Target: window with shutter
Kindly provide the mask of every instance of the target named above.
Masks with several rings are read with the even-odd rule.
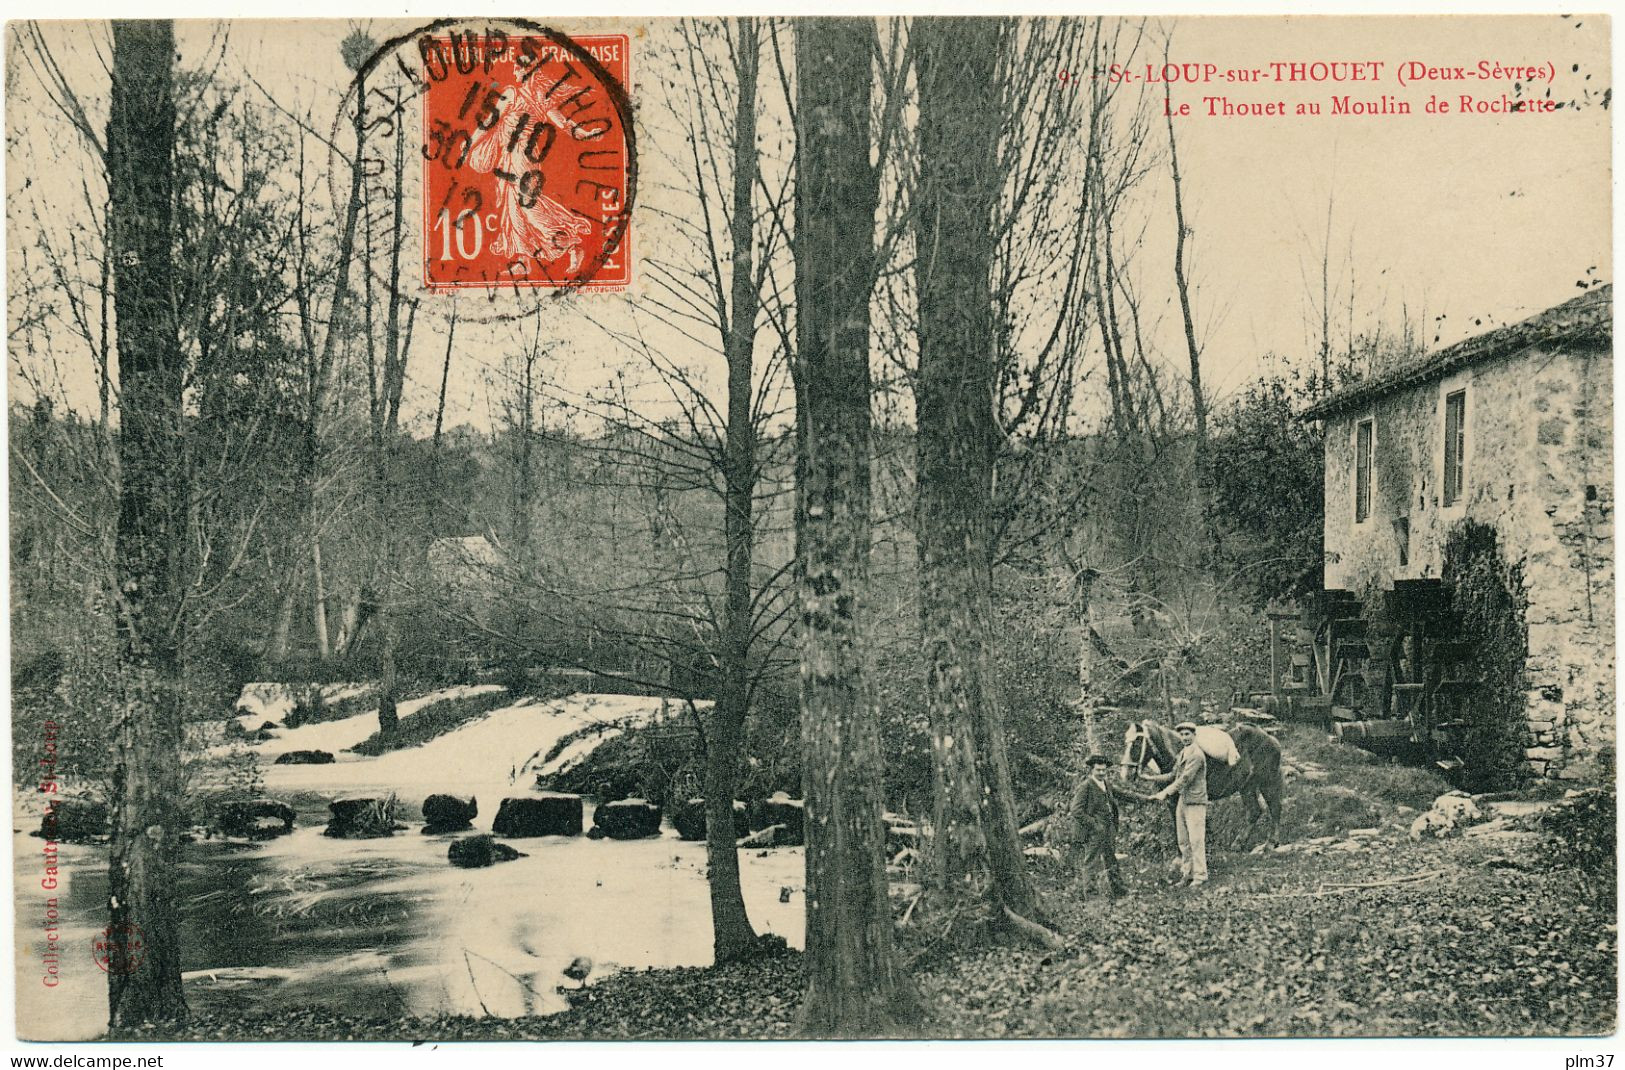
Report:
[[[1465,389],[1448,394],[1445,403],[1443,502],[1445,506],[1455,505],[1460,499],[1464,488],[1465,436]]]
[[[1374,431],[1373,421],[1366,420],[1358,423],[1356,447],[1355,496],[1355,523],[1363,523],[1371,516],[1371,493],[1372,455]]]

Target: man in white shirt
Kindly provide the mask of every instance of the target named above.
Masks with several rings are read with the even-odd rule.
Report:
[[[1182,882],[1197,888],[1208,881],[1205,842],[1207,804],[1207,755],[1196,742],[1197,726],[1191,722],[1181,722],[1175,729],[1184,745],[1171,774],[1147,777],[1152,783],[1167,783],[1166,787],[1154,795],[1153,799],[1162,800],[1177,793],[1178,801],[1175,812],[1177,836],[1180,850]]]

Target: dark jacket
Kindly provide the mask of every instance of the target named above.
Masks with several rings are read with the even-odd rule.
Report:
[[[1086,777],[1073,796],[1072,807],[1073,817],[1080,834],[1097,836],[1106,835],[1115,836],[1119,815],[1118,797],[1138,798],[1107,779],[1103,788],[1090,777]]]

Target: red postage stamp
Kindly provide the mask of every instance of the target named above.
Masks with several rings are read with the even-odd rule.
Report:
[[[636,174],[626,86],[629,70],[629,39],[626,35],[568,36],[546,30],[514,37],[500,32],[423,35],[418,41],[424,84],[424,261],[428,289],[621,288],[631,280],[630,197]]]

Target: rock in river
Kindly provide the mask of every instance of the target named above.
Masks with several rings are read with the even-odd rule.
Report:
[[[510,846],[499,842],[489,835],[483,834],[454,840],[448,847],[448,861],[454,866],[462,868],[481,868],[527,856]]]
[[[432,794],[423,801],[422,812],[426,823],[422,831],[427,835],[466,830],[472,827],[472,820],[478,813],[477,799],[473,797],[461,797],[445,794]]]
[[[221,802],[215,809],[215,826],[222,836],[260,840],[272,839],[292,832],[296,816],[294,809],[284,802],[265,798]]]
[[[332,764],[335,760],[334,754],[319,750],[294,750],[282,754],[277,757],[274,764],[282,765],[286,764],[290,765],[301,764],[309,765],[314,764]]]
[[[64,797],[51,800],[42,818],[40,830],[34,834],[44,839],[70,843],[87,843],[98,842],[110,833],[108,808],[102,802],[87,798]]]
[[[554,835],[567,836],[580,835],[583,827],[583,804],[580,796],[560,794],[542,796],[505,798],[502,802],[493,823],[492,832],[498,836],[519,838]]]
[[[392,835],[398,828],[394,821],[390,801],[374,798],[350,798],[333,801],[328,805],[332,815],[324,834],[329,837],[354,839],[387,837]]]
[[[804,841],[804,804],[802,800],[792,799],[784,792],[776,792],[767,799],[756,802],[750,809],[750,826],[752,830],[762,830],[775,825],[783,826],[783,831],[778,837],[776,845],[781,846],[801,845]]]
[[[630,798],[603,803],[594,812],[594,825],[602,829],[607,837],[624,840],[644,838],[659,835],[662,816],[662,809],[640,798]]]
[[[682,840],[704,840],[706,834],[705,802],[703,798],[691,798],[677,806],[673,812],[672,821]],[[736,799],[733,804],[733,815],[734,835],[736,839],[749,833],[750,828],[745,805]]]

